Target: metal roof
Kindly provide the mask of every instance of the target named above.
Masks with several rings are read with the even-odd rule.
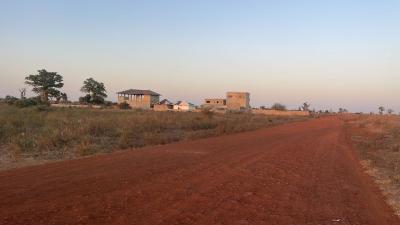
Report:
[[[129,90],[121,91],[122,92],[117,92],[117,94],[135,95],[148,95],[155,96],[159,96],[161,95],[153,91],[149,90],[130,89]]]

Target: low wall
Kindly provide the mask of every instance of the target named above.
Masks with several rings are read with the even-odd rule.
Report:
[[[308,116],[311,114],[307,111],[299,111],[295,110],[291,111],[290,110],[286,111],[277,110],[263,109],[254,109],[253,108],[252,113],[259,114],[269,115],[282,116]]]
[[[89,105],[85,105],[81,104],[82,105],[65,104],[51,104],[51,107],[66,108],[87,108],[91,107]],[[102,107],[98,105],[97,105],[92,105],[91,108],[96,108],[98,109]]]

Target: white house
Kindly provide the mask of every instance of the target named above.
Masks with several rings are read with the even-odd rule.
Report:
[[[178,111],[191,111],[195,109],[195,105],[191,103],[184,101],[178,101],[175,105],[174,103],[173,110]]]

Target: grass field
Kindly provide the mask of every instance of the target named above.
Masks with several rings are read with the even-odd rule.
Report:
[[[37,107],[21,108],[0,104],[0,169],[30,164],[35,164],[43,161],[69,159],[101,153],[111,152],[115,150],[139,148],[144,146],[165,144],[181,140],[193,139],[252,130],[267,126],[306,119],[299,117],[284,117],[257,115],[246,113],[213,114],[209,112],[199,113],[158,112],[150,111],[116,110],[57,108],[42,109]]]
[[[358,150],[362,165],[366,168],[368,174],[374,177],[376,181],[386,196],[389,202],[394,208],[397,214],[400,215],[400,116],[396,116],[356,116],[347,118],[347,125],[351,133],[353,141]]]

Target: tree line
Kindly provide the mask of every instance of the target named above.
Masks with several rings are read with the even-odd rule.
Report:
[[[57,103],[61,102],[65,103],[69,102],[68,97],[66,93],[61,91],[64,85],[63,80],[63,76],[55,72],[50,72],[44,69],[36,71],[39,73],[33,75],[29,75],[25,77],[25,84],[26,84],[32,87],[32,91],[38,95],[29,99],[25,97],[26,92],[25,88],[19,90],[21,94],[20,99],[13,96],[6,96],[5,101],[10,104],[14,104],[14,103],[18,106],[25,106],[47,104],[51,101],[53,101]],[[83,83],[83,85],[79,91],[83,92],[85,95],[79,98],[79,103],[100,105],[105,103],[105,99],[107,96],[107,92],[104,83],[97,81],[92,78],[87,78]]]

